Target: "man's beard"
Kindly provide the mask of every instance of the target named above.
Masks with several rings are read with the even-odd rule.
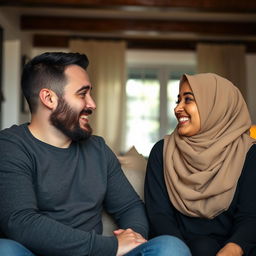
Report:
[[[91,114],[93,110],[89,109],[83,110],[83,111],[79,113],[75,112],[65,100],[61,97],[59,97],[58,105],[56,109],[50,116],[50,120],[53,126],[54,126],[73,141],[78,141],[88,139],[92,134],[92,130],[91,126],[87,123],[84,125],[86,129],[87,130],[80,128],[79,118],[81,114]]]

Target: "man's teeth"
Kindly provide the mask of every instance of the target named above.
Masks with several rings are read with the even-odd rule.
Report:
[[[80,116],[81,120],[82,119],[88,120],[88,116],[84,115]]]
[[[189,120],[189,118],[187,117],[181,117],[180,119],[179,117],[179,122],[184,122]]]

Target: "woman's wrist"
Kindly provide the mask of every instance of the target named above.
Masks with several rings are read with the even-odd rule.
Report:
[[[231,242],[228,243],[218,252],[216,256],[224,256],[229,255],[242,256],[244,253],[242,249],[238,244]]]

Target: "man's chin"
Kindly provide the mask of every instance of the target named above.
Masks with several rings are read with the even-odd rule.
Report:
[[[85,125],[80,125],[80,129],[86,133],[91,134],[92,134],[92,129],[90,125],[88,124],[83,124]]]

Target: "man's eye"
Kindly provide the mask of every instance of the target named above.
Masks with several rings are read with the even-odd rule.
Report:
[[[86,93],[85,91],[84,93],[80,93],[79,96],[84,97],[85,97]]]

